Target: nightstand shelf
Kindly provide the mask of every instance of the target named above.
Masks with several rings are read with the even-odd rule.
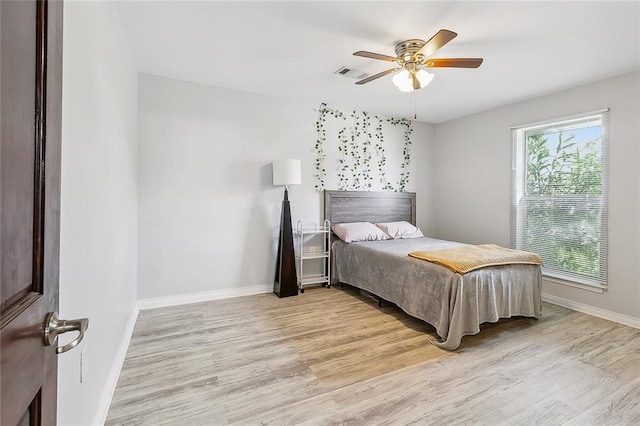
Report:
[[[296,259],[297,279],[299,291],[303,293],[306,286],[319,285],[330,287],[330,236],[331,230],[329,220],[325,220],[323,224],[314,228],[305,228],[301,220],[297,222],[295,235],[296,237]],[[308,270],[312,262],[316,269],[315,273],[309,273]]]

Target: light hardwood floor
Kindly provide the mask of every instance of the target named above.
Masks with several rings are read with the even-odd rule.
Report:
[[[267,294],[141,311],[107,419],[108,425],[343,424],[365,425],[394,424],[441,425],[445,424],[528,425],[640,425],[640,331],[545,303],[541,320],[517,318],[484,325],[479,335],[465,337],[459,350],[449,353],[428,343],[436,336],[432,327],[408,316],[390,303],[379,309],[374,301],[349,288],[315,288],[295,297],[281,299]]]

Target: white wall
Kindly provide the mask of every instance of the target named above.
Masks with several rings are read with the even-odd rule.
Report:
[[[278,232],[283,189],[271,185],[271,161],[280,158],[298,158],[302,160],[303,184],[292,188],[290,194],[293,222],[302,219],[307,223],[318,223],[322,217],[322,195],[314,191],[315,125],[318,105],[293,102],[239,91],[224,89],[142,74],[139,83],[139,217],[139,298],[143,299],[248,288],[267,291],[272,287],[275,270],[276,238]],[[417,181],[429,182],[431,157],[428,153],[433,135],[433,126],[418,123],[414,124],[412,179],[407,190],[415,190]],[[420,184],[419,203],[420,223],[428,233],[435,220],[423,208],[430,204],[431,193]]]
[[[119,368],[121,343],[127,336],[136,303],[137,235],[136,212],[137,170],[137,74],[115,3],[97,2],[66,2],[64,13],[62,172],[60,296],[60,318],[89,317],[90,323],[86,337],[77,349],[59,356],[58,400],[58,424],[63,425],[88,425],[102,422],[101,412],[107,414],[101,404],[108,399],[114,379],[112,368]],[[80,384],[80,353],[85,348],[88,362],[88,374]]]
[[[435,171],[436,159],[435,153],[436,147],[435,130],[435,126],[427,123],[414,122],[413,125],[414,132],[412,136],[411,181],[407,191],[416,192],[416,206],[417,224],[427,236],[436,236],[436,229],[435,188],[438,181]]]
[[[435,131],[437,161],[435,168],[437,179],[435,198],[437,235],[442,238],[474,243],[494,242],[505,245],[509,243],[510,172],[512,139],[510,126],[570,115],[610,107],[609,258],[609,290],[602,295],[545,281],[544,292],[551,295],[640,320],[640,229],[640,150],[640,71],[628,74],[481,113],[437,125]]]

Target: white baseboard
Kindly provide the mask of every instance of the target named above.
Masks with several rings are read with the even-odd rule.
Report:
[[[611,321],[635,328],[640,329],[640,318],[625,315],[602,309],[563,298],[545,293],[542,294],[543,301],[570,309],[576,311]]]
[[[106,420],[111,403],[117,384],[122,367],[126,357],[127,352],[139,312],[137,305],[130,316],[125,328],[120,344],[105,383],[101,397],[99,406],[93,422],[90,424],[97,426],[104,425]]]
[[[273,284],[260,285],[227,289],[171,296],[143,299],[138,300],[138,308],[142,310],[180,305],[222,299],[273,292]]]

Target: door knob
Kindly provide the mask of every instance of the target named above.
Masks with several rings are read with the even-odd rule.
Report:
[[[56,354],[60,354],[66,352],[75,347],[83,340],[84,334],[88,327],[89,322],[88,318],[77,319],[73,320],[60,320],[55,312],[51,312],[46,315],[44,323],[44,334],[43,336],[45,345],[50,346],[55,343],[58,335],[61,334],[73,331],[78,331],[79,333],[76,339],[61,347],[56,347]]]

